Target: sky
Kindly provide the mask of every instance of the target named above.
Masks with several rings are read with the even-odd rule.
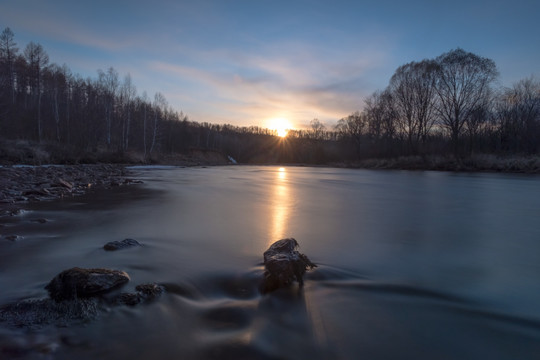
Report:
[[[540,0],[396,1],[385,0],[355,1],[329,0],[195,0],[185,1],[145,0],[95,0],[91,1],[37,0],[0,0],[0,29],[11,28],[21,52],[30,41],[43,45],[52,63],[65,64],[75,73],[85,77],[97,78],[98,69],[116,68],[122,78],[129,73],[141,96],[145,91],[151,100],[157,91],[163,94],[172,108],[187,115],[191,120],[211,123],[269,127],[273,118],[287,119],[293,128],[306,128],[314,117],[330,127],[340,119],[363,107],[363,100],[375,91],[384,89],[396,69],[406,63],[436,57],[457,47],[495,61],[500,73],[499,86],[509,86],[523,78],[540,76]]]

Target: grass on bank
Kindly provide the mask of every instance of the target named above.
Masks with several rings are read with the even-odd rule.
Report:
[[[100,163],[123,164],[161,164],[186,166],[209,165],[225,165],[229,163],[227,156],[217,151],[202,149],[193,149],[185,154],[165,154],[155,153],[145,157],[143,153],[132,151],[124,152],[112,151],[105,148],[100,148],[85,152],[57,144],[39,144],[23,140],[0,140],[0,165],[24,164],[31,165],[56,164],[93,164]],[[315,164],[340,167],[374,169],[432,170],[443,171],[458,171],[469,172],[473,171],[540,174],[540,156],[536,155],[527,156],[513,155],[500,156],[491,154],[475,154],[462,159],[457,159],[452,156],[433,155],[429,156],[407,156],[388,158],[368,159],[359,161],[324,164]]]

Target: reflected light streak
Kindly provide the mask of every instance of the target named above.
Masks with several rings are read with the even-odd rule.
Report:
[[[290,210],[292,206],[292,202],[289,185],[287,181],[287,171],[284,167],[278,169],[272,191],[271,208],[271,214],[272,218],[271,225],[269,242],[268,247],[277,240],[285,238],[289,236],[287,233],[288,231],[290,214]]]

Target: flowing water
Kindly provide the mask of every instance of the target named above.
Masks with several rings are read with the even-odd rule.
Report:
[[[83,323],[22,328],[0,322],[0,358],[45,359],[469,359],[538,359],[540,355],[540,176],[422,172],[349,170],[328,168],[233,166],[204,168],[136,168],[131,169],[145,184],[93,192],[82,197],[29,205],[22,215],[1,219],[0,232],[21,235],[21,240],[0,242],[0,306],[27,299],[46,298],[44,287],[58,272],[75,266],[119,269],[128,272],[132,280],[122,291],[132,291],[137,284],[155,282],[163,285],[167,291],[154,302],[134,306],[104,306],[97,316]],[[262,275],[262,254],[275,239],[295,237],[306,255],[319,266],[306,274],[304,288],[296,286],[261,296],[257,288]],[[106,242],[133,237],[144,246],[107,253],[101,248]]]

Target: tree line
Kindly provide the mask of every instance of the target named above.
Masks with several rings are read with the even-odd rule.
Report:
[[[173,110],[161,93],[157,93],[151,98],[145,93],[139,96],[129,74],[122,79],[114,68],[99,70],[96,78],[84,78],[72,72],[66,65],[60,66],[50,62],[44,47],[31,41],[21,53],[15,41],[13,32],[7,27],[0,35],[0,129],[3,138],[26,139],[38,142],[56,142],[81,151],[94,151],[99,147],[122,152],[131,149],[137,149],[148,155],[161,150],[161,147],[168,145],[163,137],[172,122],[180,124],[188,120],[186,116]]]
[[[114,68],[98,70],[96,78],[83,78],[66,67],[51,63],[45,49],[32,41],[21,51],[18,47],[12,31],[7,27],[0,35],[0,138],[29,140],[37,143],[56,144],[71,152],[84,154],[102,150],[119,154],[137,152],[145,159],[158,158],[164,154],[186,154],[195,149],[216,151],[244,163],[322,163],[414,155],[451,155],[459,158],[475,153],[518,154],[538,154],[540,133],[540,82],[532,77],[519,81],[510,88],[495,87],[498,74],[495,62],[458,48],[435,58],[406,64],[397,68],[385,90],[375,92],[363,101],[363,109],[339,120],[336,126],[328,128],[319,120],[313,118],[308,129],[290,131],[285,139],[278,138],[275,131],[254,126],[246,127],[194,122],[187,115],[172,108],[160,92],[148,97],[145,91],[139,95],[129,73],[122,78]]]
[[[431,59],[405,64],[397,69],[384,90],[375,92],[364,101],[364,109],[340,120],[335,130],[339,132],[339,140],[349,143],[349,156],[354,157],[386,157],[406,155],[452,155],[458,159],[476,153],[532,155],[540,151],[540,82],[532,77],[520,80],[509,88],[495,86],[499,74],[493,61],[458,48]]]

